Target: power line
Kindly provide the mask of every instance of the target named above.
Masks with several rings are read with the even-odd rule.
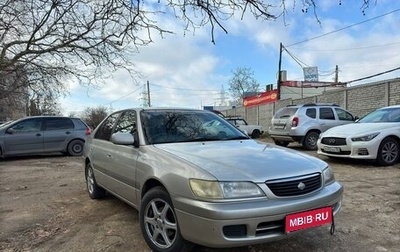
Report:
[[[361,78],[346,82],[347,84],[351,84],[350,83],[359,81],[375,77],[388,73],[398,70],[400,70],[400,67],[398,67],[393,69],[392,69],[382,72],[376,74]]]
[[[212,89],[191,89],[185,88],[173,87],[165,86],[154,84],[151,85],[154,86],[170,89],[178,90],[195,91],[202,91],[211,92],[209,91],[214,92],[219,92],[218,90]]]
[[[308,66],[308,65],[299,59],[288,51],[286,47],[285,49],[284,45],[283,48],[288,54],[299,66],[303,68],[303,66]]]
[[[119,98],[105,104],[106,105],[110,105],[115,102],[120,100],[136,92],[143,87],[143,85],[141,86],[137,89],[131,92],[127,93],[124,95],[120,97]]]
[[[300,50],[305,51],[303,50],[312,51],[347,51],[360,50],[373,48],[380,47],[386,47],[391,46],[400,45],[400,42],[393,42],[395,43],[391,43],[375,45],[359,47],[347,48],[329,49],[315,49],[303,47],[293,47],[290,49],[295,50]]]
[[[291,47],[291,46],[303,43],[320,38],[331,34],[336,33],[349,28],[365,23],[376,19],[381,18],[390,14],[400,11],[400,8],[399,8],[384,14],[368,19],[351,25],[343,27],[343,28],[326,33],[318,36],[301,41],[287,46],[287,47]]]

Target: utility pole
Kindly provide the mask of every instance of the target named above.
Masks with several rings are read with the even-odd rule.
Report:
[[[281,85],[282,79],[281,72],[282,56],[283,46],[281,42],[280,44],[279,55],[278,72],[277,90],[277,100],[280,100],[281,96]]]
[[[338,74],[339,70],[338,65],[336,65],[335,72],[335,77],[334,82],[337,83],[339,82],[338,78]]]
[[[151,107],[150,94],[149,81],[147,81],[147,97],[148,107]]]

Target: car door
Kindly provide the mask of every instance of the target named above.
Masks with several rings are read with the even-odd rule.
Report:
[[[110,164],[107,168],[116,183],[111,183],[111,190],[117,193],[121,197],[135,205],[138,195],[138,186],[136,182],[136,164],[139,153],[139,149],[134,147],[133,145],[125,145],[113,144],[107,151],[107,162]],[[136,111],[132,110],[126,110],[119,118],[113,130],[112,134],[119,133],[131,133],[133,136],[137,130],[137,118]]]
[[[74,125],[71,119],[67,118],[57,117],[52,118],[44,118],[43,122],[44,124],[43,136],[44,144],[44,152],[57,152],[65,150],[68,143],[71,139],[74,129]]]
[[[109,116],[99,127],[96,131],[90,147],[90,151],[91,159],[97,183],[114,193],[128,201],[134,203],[137,197],[135,181],[136,173],[136,163],[138,152],[133,145],[117,145],[111,142],[111,135],[115,133],[121,132],[123,133],[130,132],[134,133],[136,129],[136,111],[128,110],[121,113],[116,113]]]
[[[42,118],[28,118],[9,126],[6,131],[4,137],[4,155],[17,155],[25,154],[38,153],[43,152],[43,139],[42,122]]]
[[[335,118],[335,115],[332,108],[330,107],[320,107],[319,110],[319,123],[321,131],[323,132],[327,130],[332,127],[337,126],[338,122]]]

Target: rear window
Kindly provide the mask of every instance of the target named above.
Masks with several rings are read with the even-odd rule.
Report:
[[[314,108],[310,108],[306,110],[306,115],[311,118],[315,118],[314,119],[316,118],[316,109]]]
[[[297,112],[298,108],[294,107],[285,107],[280,109],[275,113],[274,118],[288,118],[292,116]]]

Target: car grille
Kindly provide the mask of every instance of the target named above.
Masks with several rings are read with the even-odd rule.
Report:
[[[321,187],[322,183],[321,178],[321,173],[315,173],[304,176],[291,178],[275,180],[266,181],[266,184],[273,193],[277,196],[283,197],[303,195],[317,190]]]
[[[320,150],[324,153],[330,154],[341,155],[350,155],[351,153],[351,151],[345,151],[335,152],[327,151],[323,149]]]
[[[326,145],[335,146],[346,145],[346,139],[344,138],[327,137],[326,137],[321,139],[321,143]]]

